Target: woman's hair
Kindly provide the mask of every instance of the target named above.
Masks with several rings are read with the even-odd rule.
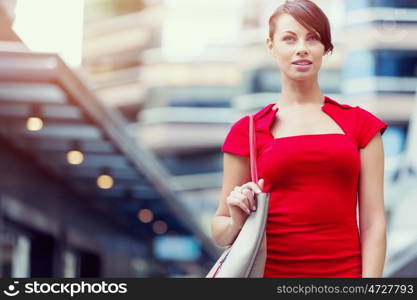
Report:
[[[286,13],[290,15],[306,28],[318,33],[321,42],[325,48],[325,53],[333,51],[333,45],[331,41],[331,36],[330,25],[327,17],[321,9],[316,4],[309,0],[286,0],[286,2],[278,7],[274,12],[269,19],[269,37],[273,42],[273,37],[275,33],[276,25],[276,21],[279,16]]]

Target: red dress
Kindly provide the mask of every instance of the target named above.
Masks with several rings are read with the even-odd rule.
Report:
[[[273,109],[274,103],[269,104],[254,115],[257,143],[257,162],[259,178],[264,178],[264,191],[270,193],[270,202],[266,227],[267,245],[267,254],[264,277],[362,277],[361,246],[357,218],[357,195],[360,171],[360,154],[359,149],[364,148],[377,132],[384,133],[388,125],[367,110],[340,103],[326,96],[325,101],[321,109],[337,123],[344,133],[335,133],[302,135],[274,138],[270,130],[279,109]],[[233,124],[220,150],[249,157],[248,135],[249,117],[244,116]]]

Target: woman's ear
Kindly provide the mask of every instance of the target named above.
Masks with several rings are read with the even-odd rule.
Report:
[[[266,43],[269,49],[271,49],[272,45],[272,41],[271,41],[270,37],[267,37],[266,39]]]
[[[273,44],[270,38],[268,37],[267,36],[266,43],[266,44],[271,55],[274,56],[273,49]]]

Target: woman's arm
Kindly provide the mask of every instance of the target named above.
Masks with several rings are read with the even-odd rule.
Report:
[[[221,196],[218,207],[211,224],[211,228],[212,236],[216,244],[220,246],[224,246],[231,245],[236,238],[241,229],[242,225],[236,224],[232,221],[226,199],[235,186],[239,186],[249,181],[250,179],[250,169],[249,158],[224,152],[223,167],[224,170],[223,175],[223,182]],[[246,213],[242,210],[241,214],[243,218],[247,218]]]
[[[361,164],[361,173],[359,181],[359,221],[362,250],[362,277],[382,277],[384,267],[386,251],[386,221],[383,190],[384,180],[384,153],[382,139],[379,131],[369,143],[366,147],[360,150]]]

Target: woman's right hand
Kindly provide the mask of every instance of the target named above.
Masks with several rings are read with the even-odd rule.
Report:
[[[240,228],[243,226],[247,218],[252,211],[256,210],[257,204],[254,195],[262,192],[264,180],[259,178],[258,185],[251,181],[244,184],[240,186],[236,186],[231,192],[227,198],[227,203],[229,210],[233,226]],[[252,208],[255,207],[255,209]]]

